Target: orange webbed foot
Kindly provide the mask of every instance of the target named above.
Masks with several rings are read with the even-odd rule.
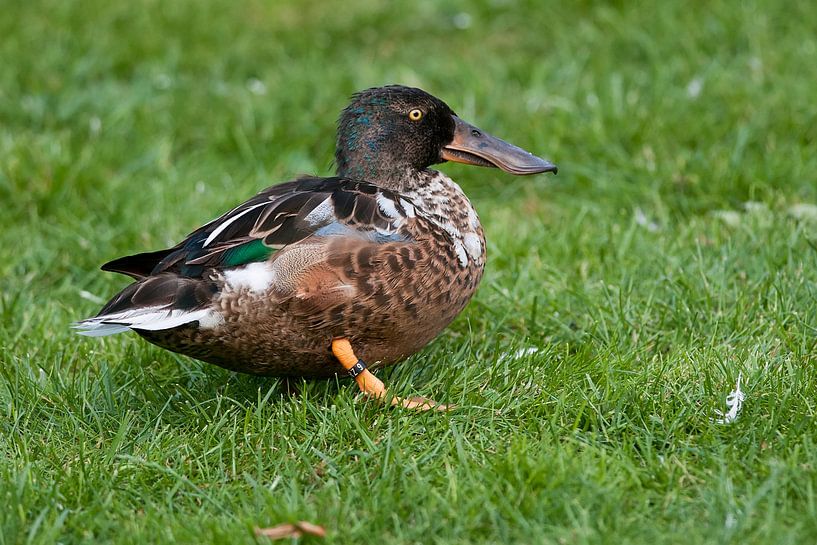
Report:
[[[396,396],[389,397],[384,384],[368,370],[362,360],[356,357],[349,341],[345,338],[332,340],[332,352],[342,365],[356,381],[360,389],[366,396],[387,402],[392,406],[414,410],[425,411],[429,410],[446,411],[453,409],[454,405],[443,404],[424,397],[401,398]]]

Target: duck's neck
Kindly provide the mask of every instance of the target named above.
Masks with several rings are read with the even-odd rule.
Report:
[[[400,193],[404,193],[417,188],[423,179],[423,172],[411,167],[394,163],[387,157],[379,157],[375,158],[367,156],[357,157],[353,160],[344,160],[343,156],[339,154],[336,158],[337,167],[336,172],[338,176],[364,181]]]
[[[441,217],[456,216],[456,210],[473,210],[472,205],[458,184],[441,172],[431,169],[426,169],[421,172],[415,172],[410,182],[406,183],[401,193],[412,200],[417,207],[431,214],[436,214]]]

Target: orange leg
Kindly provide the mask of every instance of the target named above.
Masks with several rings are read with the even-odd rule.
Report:
[[[384,401],[387,397],[387,392],[383,382],[373,375],[355,355],[350,343],[347,338],[339,338],[332,341],[332,351],[343,367],[353,375],[360,389],[365,395]],[[425,410],[435,409],[445,411],[454,407],[445,405],[423,397],[401,398],[395,396],[390,399],[391,405],[412,409]]]

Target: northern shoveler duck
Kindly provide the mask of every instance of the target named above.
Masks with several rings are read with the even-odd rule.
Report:
[[[429,166],[447,161],[499,168],[516,176],[557,171],[556,166],[463,121],[442,101],[419,89],[393,85],[358,92],[339,118],[335,157],[337,176],[324,178],[308,177],[273,186],[198,229],[173,248],[119,258],[102,266],[102,270],[126,274],[136,280],[110,300],[96,316],[74,324],[83,335],[100,336],[132,330],[156,345],[236,371],[261,375],[330,377],[346,370],[367,395],[386,400],[385,385],[366,369],[394,363],[419,351],[440,333],[466,306],[482,277],[485,263],[485,239],[478,215],[458,184]],[[423,398],[389,398],[392,404],[412,408],[445,407]]]

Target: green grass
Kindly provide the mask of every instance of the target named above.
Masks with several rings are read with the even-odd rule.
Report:
[[[307,519],[328,528],[328,543],[680,543],[807,543],[817,541],[817,219],[806,205],[817,206],[816,5],[812,2],[664,2],[655,7],[531,1],[347,2],[136,1],[9,1],[0,12],[0,316],[0,543],[254,543],[253,527]],[[556,161],[559,176],[518,179],[490,170],[453,165],[443,167],[474,199],[489,238],[487,274],[472,304],[442,336],[421,353],[380,375],[399,395],[426,395],[460,406],[450,414],[413,414],[358,401],[349,380],[297,383],[298,395],[288,395],[284,382],[235,374],[157,349],[130,335],[98,340],[75,337],[67,325],[99,309],[83,292],[107,299],[126,282],[96,267],[120,255],[165,247],[258,190],[301,173],[330,174],[336,115],[354,90],[391,82],[418,85],[446,100],[465,120]],[[738,420],[729,426],[712,420],[741,373],[747,398]],[[507,354],[528,346],[540,351],[514,360]]]

